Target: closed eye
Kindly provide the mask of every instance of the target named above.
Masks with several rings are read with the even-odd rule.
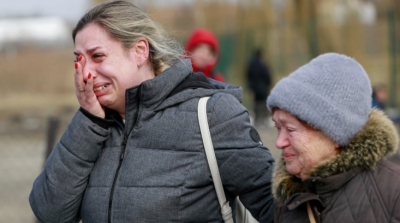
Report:
[[[93,58],[100,58],[104,56],[103,54],[95,54],[94,53]]]
[[[287,128],[288,133],[289,132],[292,132],[296,130],[292,128]]]

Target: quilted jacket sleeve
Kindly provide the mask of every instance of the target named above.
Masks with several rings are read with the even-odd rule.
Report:
[[[274,160],[269,150],[263,145],[257,132],[250,122],[247,110],[239,101],[232,96],[227,94],[216,94],[209,99],[207,107],[209,125],[213,143],[222,180],[225,190],[234,195],[239,197],[244,205],[260,223],[269,222],[273,222],[273,216],[275,205],[271,190],[271,181],[274,165]]]
[[[95,124],[78,110],[60,140],[55,147],[46,162],[43,172],[38,176],[33,185],[29,200],[32,210],[40,221],[45,223],[56,222],[60,223],[79,222],[80,218],[79,214],[79,210],[84,191],[87,185],[88,177],[92,170],[94,164],[102,148],[103,143],[107,138],[110,131]]]

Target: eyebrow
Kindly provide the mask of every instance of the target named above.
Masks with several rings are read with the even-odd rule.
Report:
[[[85,51],[88,53],[89,54],[98,49],[102,47],[98,46],[97,46],[92,48],[91,48]],[[80,54],[74,51],[74,55],[79,56]]]

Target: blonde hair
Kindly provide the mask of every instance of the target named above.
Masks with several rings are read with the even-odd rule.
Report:
[[[78,31],[82,30],[88,23],[96,23],[102,26],[111,36],[113,38],[121,42],[123,46],[127,49],[131,48],[138,39],[142,37],[146,39],[149,43],[150,52],[149,53],[149,60],[156,75],[158,75],[166,69],[177,59],[182,59],[184,56],[184,52],[183,48],[179,43],[172,39],[170,39],[163,29],[151,19],[149,18],[147,14],[131,3],[126,1],[113,1],[111,2],[103,3],[93,8],[84,15],[77,24],[72,33],[72,37],[74,42]]]

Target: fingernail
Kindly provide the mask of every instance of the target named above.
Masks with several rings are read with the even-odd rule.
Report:
[[[88,74],[88,79],[92,78],[91,77],[91,73]]]
[[[78,69],[78,63],[75,62],[75,69]]]
[[[79,55],[78,60],[79,61],[81,61],[83,57],[81,56],[83,55]]]

